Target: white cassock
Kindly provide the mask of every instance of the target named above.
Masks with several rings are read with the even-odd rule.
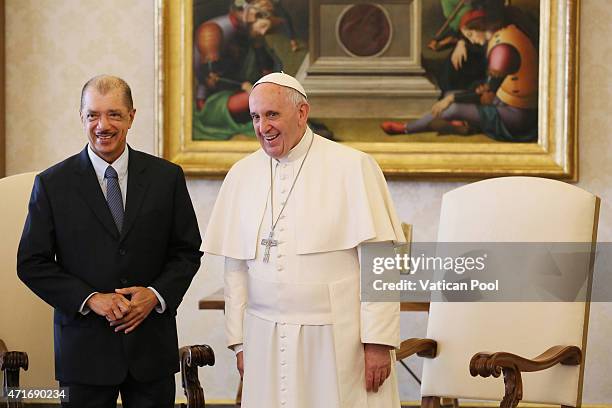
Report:
[[[204,252],[225,256],[225,309],[228,346],[243,343],[245,367],[242,404],[244,408],[280,407],[303,408],[391,408],[400,406],[395,369],[377,393],[366,393],[363,343],[399,346],[399,303],[361,303],[358,248],[361,243],[385,241],[405,242],[381,169],[372,157],[359,151],[325,139],[308,129],[304,136],[284,159],[272,160],[274,217],[275,222],[286,199],[287,204],[275,228],[274,238],[279,244],[271,248],[269,263],[263,262],[265,248],[260,241],[268,237],[271,226],[270,201],[270,159],[261,149],[236,163],[225,178],[210,219],[203,245]],[[290,188],[312,140],[312,144],[292,193]]]

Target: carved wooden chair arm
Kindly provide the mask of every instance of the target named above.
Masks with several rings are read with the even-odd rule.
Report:
[[[396,352],[396,356],[397,360],[402,360],[416,353],[418,356],[428,358],[435,358],[437,351],[437,343],[435,340],[427,339],[411,338],[401,342],[399,350]]]
[[[473,356],[470,363],[470,373],[474,376],[481,376],[486,377],[490,376],[499,377],[503,368],[515,368],[523,372],[528,372],[541,371],[551,367],[557,364],[570,365],[579,365],[582,358],[582,354],[580,348],[573,346],[558,346],[552,347],[533,359],[528,359],[520,356],[505,352],[489,353],[478,353]]]
[[[2,339],[0,339],[0,370],[5,371],[5,384],[7,380],[15,379],[17,381],[13,384],[6,384],[10,387],[18,387],[19,383],[19,369],[28,370],[28,365],[29,363],[27,353],[15,351],[8,351],[7,347]],[[17,373],[13,376],[8,374],[12,372]]]
[[[206,345],[194,345],[180,348],[179,352],[180,356],[181,373],[182,379],[182,384],[187,400],[187,408],[205,408],[205,402],[204,393],[199,381],[198,374],[198,368],[207,365],[212,366],[215,362],[214,352],[210,346]]]
[[[0,371],[3,371],[4,380],[3,383],[2,395],[6,395],[7,391],[7,388],[19,388],[19,379],[20,369],[27,370],[29,364],[27,353],[15,351],[9,351],[2,339],[0,339]],[[14,401],[7,402],[7,406],[13,408],[20,408],[23,406],[20,400]]]
[[[552,347],[533,359],[529,359],[506,352],[488,353],[481,352],[474,355],[470,362],[470,372],[472,376],[492,377],[499,377],[503,372],[505,387],[505,395],[500,407],[507,408],[514,408],[522,398],[522,381],[521,372],[532,372],[545,370],[557,364],[568,365],[580,365],[582,360],[582,353],[580,348],[575,346],[564,346],[558,345]]]

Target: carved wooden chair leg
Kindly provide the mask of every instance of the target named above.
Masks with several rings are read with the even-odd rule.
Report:
[[[440,408],[440,397],[431,396],[429,397],[422,397],[421,404],[421,408]]]
[[[187,400],[187,408],[205,408],[205,402],[204,393],[199,381],[198,374],[198,367],[206,365],[212,366],[215,362],[214,351],[207,345],[195,345],[183,347],[179,350],[181,368],[182,384]]]
[[[3,373],[4,380],[3,383],[3,394],[6,395],[9,388],[19,388],[19,379],[20,369],[27,370],[28,368],[28,357],[26,352],[8,351],[8,350],[4,342],[0,339],[0,369]],[[8,400],[6,406],[9,408],[22,408],[22,403],[20,398],[17,400]]]

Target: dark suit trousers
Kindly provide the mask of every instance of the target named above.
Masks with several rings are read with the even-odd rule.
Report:
[[[69,400],[61,404],[62,408],[115,408],[117,405],[117,396],[121,393],[122,404],[123,408],[173,408],[175,399],[175,383],[174,376],[169,376],[160,380],[144,383],[136,381],[129,373],[125,380],[121,384],[105,386],[66,383],[60,382],[60,387],[67,387]]]

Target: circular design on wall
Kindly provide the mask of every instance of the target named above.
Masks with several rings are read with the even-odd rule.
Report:
[[[337,41],[347,54],[357,57],[372,57],[380,55],[385,52],[391,43],[392,35],[392,26],[390,18],[386,9],[377,4],[357,4],[347,6],[338,17],[336,28]]]

